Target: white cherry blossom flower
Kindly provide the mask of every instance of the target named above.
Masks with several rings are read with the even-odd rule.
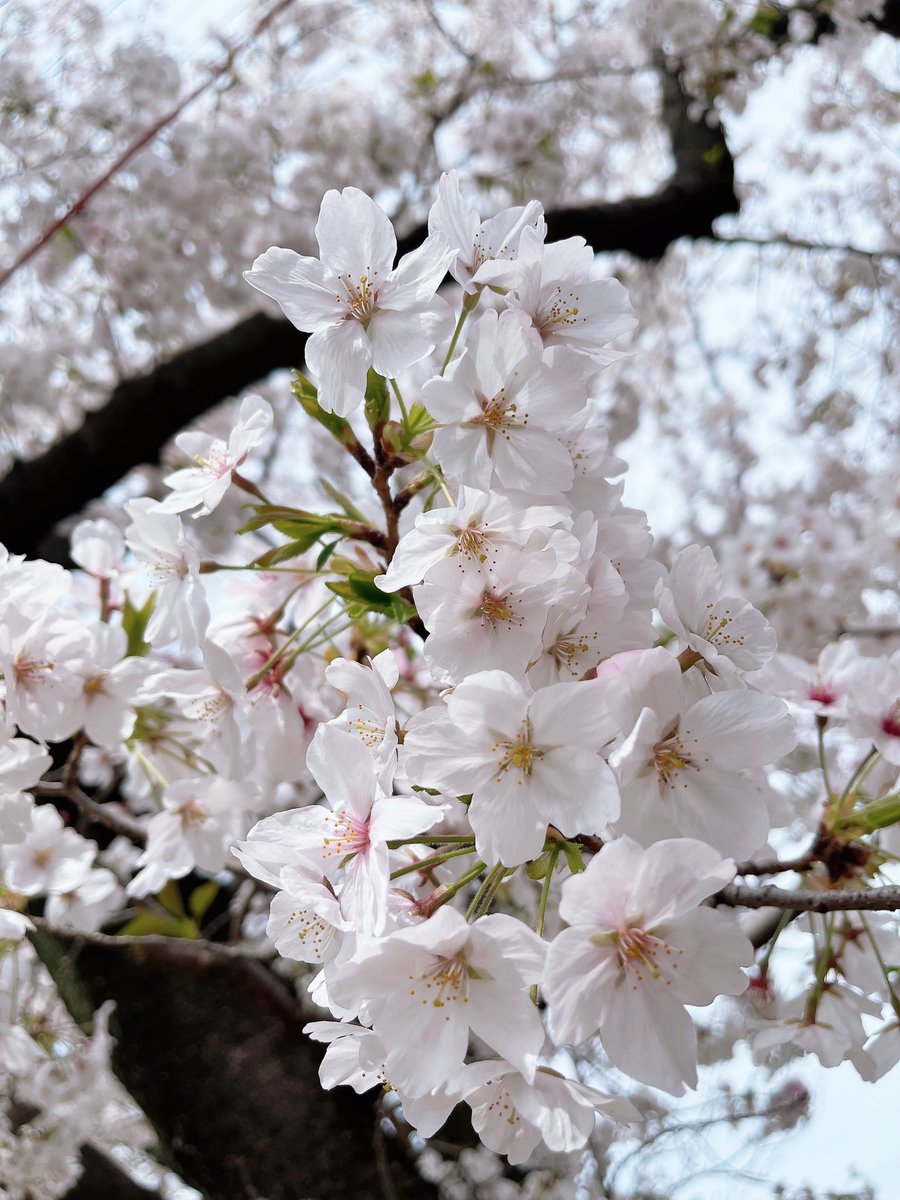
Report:
[[[25,734],[50,741],[61,741],[70,736],[79,728],[81,720],[81,680],[73,669],[74,662],[87,650],[88,636],[83,626],[50,610],[35,620],[15,609],[9,609],[0,628],[0,671],[5,683],[7,713]]]
[[[900,650],[887,659],[871,659],[862,667],[852,683],[848,703],[849,720],[847,726],[853,735],[870,741],[884,758],[895,766],[900,766]]]
[[[594,279],[594,254],[583,238],[575,237],[558,242],[544,244],[542,234],[531,226],[523,228],[516,260],[510,263],[498,261],[483,268],[482,275],[486,282],[509,289],[506,304],[528,318],[535,343],[544,347],[566,346],[591,356],[596,370],[622,357],[621,353],[603,349],[609,342],[637,325],[625,288],[615,279]]]
[[[545,505],[520,506],[502,493],[482,491],[462,485],[459,490],[455,506],[432,509],[417,516],[414,528],[403,535],[385,574],[376,577],[375,582],[383,591],[393,592],[423,581],[434,566],[446,558],[455,559],[460,570],[479,570],[489,561],[494,561],[499,545],[522,545],[533,531],[550,529],[564,520],[566,513],[562,507]]]
[[[630,663],[610,685],[608,703],[627,729],[628,721],[635,721],[623,742],[609,755],[622,795],[622,811],[615,828],[646,844],[672,836],[701,837],[722,853],[744,858],[764,845],[769,831],[769,816],[764,796],[752,778],[739,772],[771,764],[794,747],[797,733],[783,700],[744,689],[716,693],[692,702],[675,657],[662,648],[648,651]]]
[[[587,403],[587,387],[592,371],[583,356],[559,352],[545,362],[540,349],[529,343],[521,315],[508,310],[500,315],[490,309],[481,316],[470,335],[466,351],[442,377],[430,380],[423,389],[423,398],[431,414],[442,426],[434,435],[432,452],[447,474],[460,482],[486,490],[494,486],[519,489],[535,496],[557,495],[572,486],[573,466],[569,452],[557,436],[558,428],[572,419]]]
[[[158,505],[158,512],[178,513],[201,505],[193,515],[197,517],[211,513],[220,503],[231,484],[233,475],[244,463],[252,450],[262,443],[271,428],[273,417],[271,406],[263,398],[256,395],[248,395],[242,400],[237,421],[227,442],[198,431],[189,431],[179,434],[174,443],[188,458],[193,465],[175,471],[163,480],[173,491]]]
[[[660,583],[657,595],[657,605],[664,621],[674,633],[713,666],[723,657],[742,670],[753,671],[765,665],[775,653],[777,642],[775,632],[762,614],[743,598],[722,595],[721,573],[711,548],[693,545],[678,553],[670,573],[668,584]]]
[[[346,416],[363,402],[368,368],[392,378],[431,352],[438,338],[441,320],[433,305],[434,294],[455,255],[443,235],[431,236],[393,268],[397,245],[391,223],[379,206],[358,188],[326,191],[316,227],[320,261],[276,246],[263,253],[244,276],[251,285],[278,302],[287,318],[298,328],[312,334],[306,345],[306,362],[319,380],[318,400],[324,409]]]
[[[448,270],[467,293],[475,293],[483,283],[484,265],[499,260],[509,261],[515,259],[522,230],[532,225],[543,239],[545,228],[542,206],[535,200],[524,206],[506,209],[482,222],[475,209],[462,200],[459,190],[459,176],[455,170],[442,175],[439,183],[438,198],[430,210],[428,221],[429,234],[442,234],[457,253]]]
[[[733,877],[735,865],[704,843],[689,839],[660,840],[645,850],[628,837],[605,844],[590,862],[586,871],[563,882],[559,915],[569,925],[550,944],[543,988],[550,1007],[550,1029],[556,1044],[576,1044],[597,1031],[612,1063],[634,1078],[677,1095],[696,1083],[696,1031],[684,1005],[709,1005],[719,994],[741,994],[749,981],[740,969],[753,961],[752,944],[725,915],[699,904]]]
[[[457,683],[476,670],[494,667],[520,675],[539,653],[548,607],[554,603],[561,587],[556,556],[552,551],[523,552],[509,546],[500,546],[494,559],[485,562],[480,572],[460,572],[452,558],[440,562],[429,571],[428,579],[414,591],[418,611],[430,634],[424,653],[433,673]]]
[[[386,1075],[402,1094],[421,1097],[451,1078],[464,1063],[470,1030],[532,1080],[544,1036],[542,1021],[529,996],[528,988],[542,976],[545,943],[522,923],[504,914],[491,914],[469,925],[458,911],[444,905],[424,923],[394,932],[382,939],[363,943],[341,973],[335,993],[340,1003],[360,1005],[386,1050]]]
[[[484,671],[467,676],[448,698],[445,711],[430,709],[412,721],[403,746],[403,761],[408,774],[423,785],[472,796],[468,812],[479,854],[486,862],[515,866],[541,855],[549,823],[568,836],[601,833],[618,816],[619,799],[612,773],[598,753],[614,734],[615,726],[602,704],[602,686],[595,682],[552,685],[530,696],[515,678],[504,671]]]
[[[199,577],[199,555],[187,539],[182,523],[177,515],[159,511],[159,504],[145,497],[130,500],[125,507],[133,521],[126,531],[127,544],[140,564],[140,569],[148,585],[155,590],[156,602],[144,636],[151,642],[163,644],[177,639],[184,651],[199,648],[209,622],[209,610],[204,589]]]
[[[568,1079],[552,1069],[540,1066],[530,1082],[508,1063],[496,1059],[474,1064],[467,1069],[471,1076],[490,1073],[490,1078],[473,1090],[466,1089],[466,1102],[472,1107],[472,1126],[488,1148],[507,1157],[512,1166],[526,1162],[541,1141],[552,1152],[566,1153],[581,1149],[592,1133],[597,1115],[620,1123],[638,1120],[638,1112],[627,1100],[607,1094],[577,1081]]]
[[[96,852],[96,844],[84,838],[73,829],[65,827],[59,813],[51,805],[40,805],[32,810],[31,828],[25,838],[15,845],[0,847],[0,856],[5,884],[11,889],[27,896],[68,892],[77,887],[88,877]]]

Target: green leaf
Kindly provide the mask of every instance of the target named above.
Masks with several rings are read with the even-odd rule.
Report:
[[[292,541],[271,549],[256,557],[251,565],[261,570],[266,570],[298,557],[305,553],[311,543],[304,541]]]
[[[168,912],[177,917],[185,917],[186,915],[180,890],[175,880],[170,879],[156,896],[156,900]]]
[[[321,572],[340,543],[340,538],[323,546],[316,560],[315,568],[316,572]]]
[[[581,849],[576,843],[566,842],[561,845],[567,864],[572,874],[578,874],[586,870],[586,866],[582,856]]]
[[[291,390],[305,412],[319,423],[337,440],[343,444],[350,444],[356,440],[350,424],[344,419],[324,410],[319,404],[317,398],[317,388],[304,376],[297,371],[291,381]]]
[[[190,912],[198,924],[202,922],[203,918],[220,890],[218,884],[212,879],[196,887],[191,893],[188,900],[188,905]]]
[[[353,618],[357,613],[374,612],[391,618],[403,624],[416,614],[416,610],[396,594],[387,594],[381,591],[374,582],[374,573],[364,573],[357,570],[350,570],[345,579],[327,582],[326,586],[337,595],[350,602],[348,606],[348,614]]]
[[[367,519],[345,494],[341,492],[325,478],[321,477],[317,480],[320,487],[342,510],[349,517],[364,524],[368,523]]]
[[[156,603],[156,593],[151,593],[144,605],[139,609],[134,606],[126,592],[122,615],[122,627],[127,637],[127,647],[126,654],[130,656],[143,657],[149,652],[150,646],[144,639],[145,632]]]
[[[199,929],[195,921],[188,917],[178,918],[153,912],[142,907],[138,914],[117,932],[123,936],[131,936],[136,937],[154,935],[194,939],[199,937]]]

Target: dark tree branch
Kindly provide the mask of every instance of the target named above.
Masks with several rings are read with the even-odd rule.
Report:
[[[170,1166],[209,1200],[297,1200],[383,1200],[386,1176],[397,1200],[437,1200],[437,1190],[422,1179],[396,1139],[384,1136],[377,1155],[375,1146],[378,1088],[358,1097],[347,1087],[324,1092],[316,1076],[323,1049],[301,1034],[304,1019],[290,991],[260,964],[217,956],[197,956],[160,943],[119,945],[37,933],[31,936],[75,1019],[81,1022],[106,998],[117,1003],[111,1026],[115,1038],[114,1068],[156,1129]]]

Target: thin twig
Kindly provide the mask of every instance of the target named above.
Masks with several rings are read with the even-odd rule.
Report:
[[[29,262],[55,235],[69,221],[83,211],[92,198],[147,145],[164,129],[171,124],[214,83],[231,68],[236,57],[262,33],[280,13],[292,4],[295,0],[280,0],[256,23],[245,38],[229,51],[225,58],[211,70],[203,81],[147,129],[118,156],[113,162],[65,211],[61,216],[42,231],[35,242],[25,249],[7,270],[0,275],[0,288],[23,266]]]

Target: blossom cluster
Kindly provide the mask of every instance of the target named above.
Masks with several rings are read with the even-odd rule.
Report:
[[[386,530],[370,525],[367,507],[341,496],[341,511],[324,515],[272,502],[245,473],[271,434],[273,413],[263,398],[245,397],[228,438],[190,431],[177,439],[185,464],[166,478],[167,497],[130,499],[123,520],[85,520],[72,535],[75,572],[6,554],[0,560],[0,880],[18,946],[32,899],[51,926],[93,933],[133,906],[124,932],[198,936],[210,877],[223,887],[249,875],[269,905],[265,935],[285,961],[310,965],[309,998],[334,1019],[311,1021],[309,1035],[325,1045],[322,1084],[392,1088],[410,1125],[427,1137],[464,1101],[483,1144],[521,1164],[542,1144],[552,1152],[578,1152],[600,1118],[626,1124],[640,1115],[621,1088],[581,1080],[573,1065],[591,1039],[625,1078],[678,1095],[698,1082],[694,1008],[746,993],[758,1008],[756,1054],[787,1042],[876,1078],[899,1058],[896,930],[886,918],[828,917],[808,925],[815,981],[781,1007],[739,918],[716,902],[735,876],[772,853],[773,832],[796,816],[814,832],[825,875],[804,864],[807,887],[867,885],[891,862],[900,768],[900,658],[863,658],[850,642],[829,645],[814,664],[776,654],[775,632],[762,612],[726,588],[712,550],[691,544],[662,567],[643,513],[622,503],[624,463],[612,454],[592,396],[599,374],[623,356],[612,344],[635,325],[624,287],[596,276],[593,252],[579,237],[552,243],[536,202],[481,219],[444,175],[423,245],[394,264],[397,242],[387,215],[358,188],[326,193],[316,229],[320,258],[273,246],[246,273],[308,335],[308,362],[319,386],[298,378],[297,400],[364,468],[382,505]],[[806,756],[813,745],[823,767],[826,803],[792,812],[771,768]],[[201,531],[210,515],[236,517],[236,495],[251,507],[242,535],[253,562],[215,561]],[[254,911],[236,911],[237,937],[259,936]],[[120,835],[103,847],[84,831],[94,819]],[[448,272],[455,281],[456,309],[439,289]]]

